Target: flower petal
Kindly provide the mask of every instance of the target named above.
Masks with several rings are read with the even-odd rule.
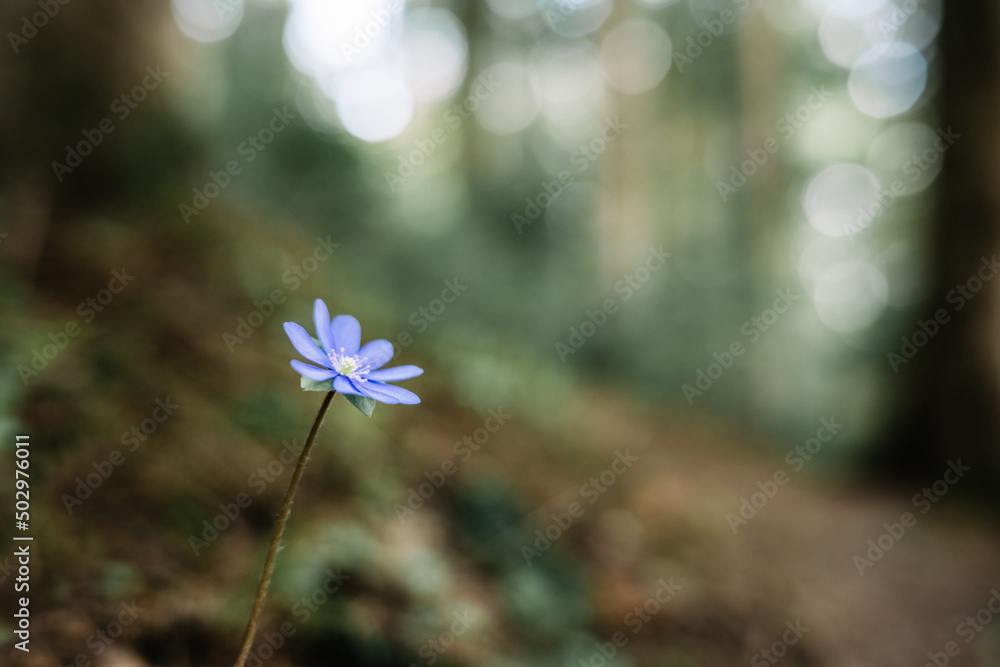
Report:
[[[298,352],[306,359],[320,366],[328,368],[330,367],[331,362],[315,343],[303,327],[293,322],[285,322],[284,327],[287,335]]]
[[[377,339],[365,344],[358,352],[358,356],[362,359],[367,359],[367,362],[371,369],[377,369],[386,364],[392,357],[394,353],[394,349],[392,345],[389,341],[382,339]]]
[[[320,340],[325,351],[329,353],[334,351],[334,338],[331,329],[331,320],[327,306],[321,299],[316,299],[314,306],[314,319],[317,335]]]
[[[406,389],[394,385],[378,382],[371,381],[359,384],[359,388],[373,398],[384,403],[419,404],[420,400],[418,396]],[[387,400],[387,397],[393,400]]]
[[[291,365],[299,374],[316,381],[321,382],[332,378],[338,374],[335,370],[321,369],[304,363],[297,360],[291,360]]]
[[[381,391],[382,386],[378,383],[374,382],[353,382],[354,385],[365,395],[377,401],[387,404],[397,404],[399,400],[389,393]]]
[[[424,370],[414,365],[406,365],[386,369],[372,371],[367,375],[368,379],[383,382],[407,380],[421,375]]]
[[[360,345],[361,333],[360,325],[357,319],[349,315],[340,315],[332,320],[331,328],[337,353],[342,347],[348,356],[352,356],[358,353]]]
[[[333,387],[335,391],[344,394],[350,394],[362,396],[367,395],[360,391],[346,376],[338,375],[333,378]]]

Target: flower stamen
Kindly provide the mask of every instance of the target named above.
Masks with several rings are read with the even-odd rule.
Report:
[[[331,362],[332,368],[340,374],[352,380],[363,382],[367,381],[366,375],[370,372],[370,364],[366,364],[367,358],[359,358],[358,354],[347,356],[345,349],[341,346],[339,354],[335,351],[328,355]]]

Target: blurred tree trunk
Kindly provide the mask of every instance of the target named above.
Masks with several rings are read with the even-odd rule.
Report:
[[[962,137],[945,153],[938,194],[939,198],[929,239],[930,285],[927,301],[915,315],[925,321],[937,308],[946,308],[952,318],[909,363],[899,368],[900,409],[874,462],[877,473],[926,484],[940,477],[949,459],[959,458],[973,469],[960,484],[964,492],[976,491],[1000,501],[1000,367],[997,352],[1000,347],[1000,324],[997,303],[1000,292],[1000,278],[990,280],[959,312],[944,300],[949,292],[975,275],[985,257],[990,260],[998,250],[998,222],[1000,218],[1000,138],[996,111],[1000,106],[1000,51],[1000,8],[994,0],[964,0],[946,3],[939,43],[943,66],[943,86],[939,94],[942,128],[951,128]]]

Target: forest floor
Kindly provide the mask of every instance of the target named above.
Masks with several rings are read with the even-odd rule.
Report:
[[[370,427],[339,397],[305,476],[292,518],[254,655],[268,665],[662,665],[711,666],[736,664],[841,667],[919,666],[937,656],[937,665],[1000,665],[1000,623],[990,623],[1000,605],[1000,544],[992,522],[955,503],[913,502],[921,488],[889,491],[825,480],[780,458],[752,454],[729,431],[648,413],[619,397],[593,393],[580,399],[575,419],[556,436],[509,419],[492,432],[480,431],[485,417],[437,400],[379,424],[365,451],[331,443],[341,437],[330,422],[349,423],[345,440]],[[193,391],[171,394],[185,410],[184,420],[159,436],[158,450],[140,450],[70,515],[63,505],[81,471],[108,456],[106,442],[57,453],[48,463],[32,575],[32,651],[0,650],[1,664],[40,666],[228,665],[235,655],[272,522],[292,466],[284,464],[272,480],[252,473],[281,458],[272,442],[247,448],[245,435],[208,398]],[[217,519],[243,492],[251,502],[231,521]],[[455,449],[456,433],[481,438],[482,444]],[[227,524],[213,537],[203,520]],[[426,501],[407,495],[422,488]]]

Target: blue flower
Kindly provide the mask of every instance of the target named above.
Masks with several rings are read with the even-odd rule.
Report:
[[[287,335],[298,352],[315,366],[292,360],[291,367],[305,377],[318,382],[332,380],[332,389],[340,393],[367,397],[386,404],[417,404],[421,401],[415,394],[405,389],[385,383],[413,378],[422,374],[423,370],[413,365],[408,365],[385,369],[381,368],[393,357],[394,349],[390,342],[382,339],[374,340],[361,346],[361,329],[357,319],[348,315],[341,315],[331,320],[327,306],[321,299],[316,299],[314,309],[314,320],[320,344],[319,346],[303,327],[293,322],[285,322],[284,327]]]

